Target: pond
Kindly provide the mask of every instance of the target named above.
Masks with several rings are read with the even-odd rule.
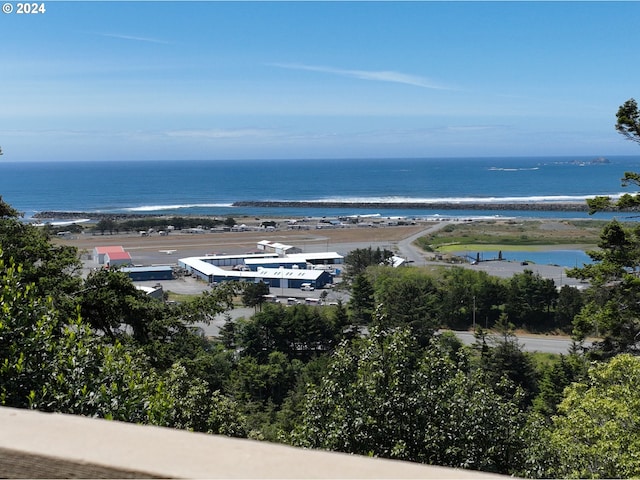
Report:
[[[581,267],[585,264],[589,264],[593,263],[590,257],[584,251],[575,249],[577,250],[549,250],[531,251],[527,250],[519,251],[502,251],[502,259],[509,261],[528,262],[535,264],[564,266],[568,268]],[[480,260],[490,260],[497,259],[499,255],[499,251],[479,251]],[[454,255],[464,256],[474,260],[477,256],[477,252],[464,251],[466,252],[455,252]]]

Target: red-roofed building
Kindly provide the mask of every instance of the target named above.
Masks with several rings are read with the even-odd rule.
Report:
[[[132,265],[132,260],[130,254],[126,252],[122,251],[116,251],[112,252],[106,252],[104,255],[104,264],[109,267],[119,266],[124,265]]]
[[[105,264],[105,256],[107,253],[122,252],[126,252],[122,246],[99,246],[94,248],[93,253],[93,258],[100,264]]]

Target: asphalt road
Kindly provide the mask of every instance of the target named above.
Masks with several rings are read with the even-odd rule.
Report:
[[[443,228],[450,223],[444,221],[436,223],[421,231],[397,242],[397,246],[399,255],[415,265],[426,265],[427,263],[424,254],[421,249],[420,249],[412,244],[419,238],[430,234]]]
[[[518,341],[523,351],[530,352],[535,352],[559,354],[568,354],[570,350],[572,343],[571,339],[567,338],[560,338],[548,336],[525,336],[518,336]],[[455,331],[456,336],[466,345],[471,345],[476,341],[473,333],[466,331]],[[495,335],[489,335],[489,340],[499,338]],[[591,342],[585,342],[585,346],[591,345]]]
[[[536,352],[558,354],[569,354],[572,342],[569,338],[562,338],[547,336],[528,336],[518,336],[518,341],[523,351],[530,352]],[[194,326],[201,328],[205,336],[217,336],[221,328],[229,317],[233,320],[240,318],[250,318],[256,311],[252,308],[237,308],[223,314],[218,315],[211,324],[198,323]],[[457,337],[466,345],[471,345],[476,341],[473,333],[466,331],[454,331]],[[495,335],[489,335],[489,341],[499,338]],[[592,342],[585,342],[585,346],[589,346]]]

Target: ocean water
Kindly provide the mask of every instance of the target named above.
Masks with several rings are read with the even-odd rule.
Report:
[[[16,163],[0,159],[0,197],[29,218],[40,211],[139,213],[183,215],[252,216],[304,216],[367,215],[422,217],[433,216],[485,216],[575,218],[588,218],[587,213],[548,211],[481,211],[464,209],[467,202],[548,202],[583,201],[589,196],[634,193],[621,187],[620,181],[625,171],[640,171],[640,156],[608,157],[609,163],[599,164],[591,163],[595,157],[454,158],[397,159],[213,161],[111,162],[40,162]],[[361,208],[289,207],[275,208],[233,207],[233,201],[342,201],[368,203]],[[384,208],[374,203],[431,202],[459,202],[459,210]],[[607,214],[598,214],[596,218],[608,218]]]

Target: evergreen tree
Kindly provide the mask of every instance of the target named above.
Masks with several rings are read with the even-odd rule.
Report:
[[[507,473],[519,467],[520,458],[518,452],[522,449],[521,434],[524,416],[517,406],[517,397],[509,400],[498,395],[476,375],[470,374],[454,363],[448,355],[433,348],[423,355],[407,329],[384,331],[374,328],[370,336],[341,346],[334,354],[328,371],[320,383],[309,388],[300,424],[292,431],[291,440],[294,445],[442,465]]]
[[[351,318],[351,322],[355,325],[370,325],[374,309],[374,288],[364,274],[360,274],[355,277],[351,287],[351,299],[349,303],[349,309]]]
[[[534,458],[537,463],[546,466],[545,476],[564,478],[628,478],[640,476],[640,359],[627,354],[620,354],[607,363],[594,365],[589,371],[587,380],[570,385],[565,392],[564,399],[558,407],[558,415],[552,417],[552,424],[543,435],[543,442]]]

